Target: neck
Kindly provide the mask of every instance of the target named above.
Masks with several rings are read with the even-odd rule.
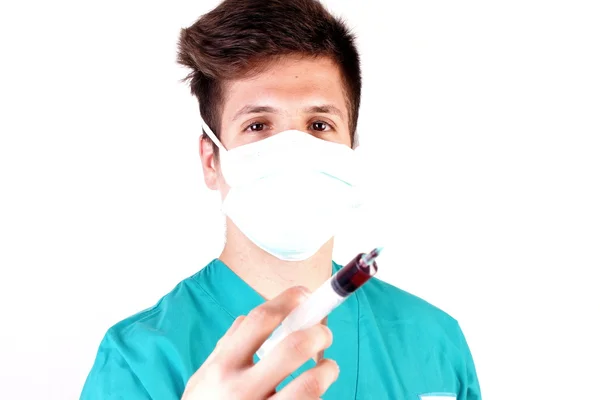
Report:
[[[329,240],[318,252],[307,260],[299,261],[282,261],[259,248],[242,234],[235,226],[228,221],[227,226],[226,244],[219,258],[234,272],[265,299],[269,300],[275,297],[283,291],[294,286],[303,286],[312,291],[316,289],[331,276],[332,266],[333,239]]]

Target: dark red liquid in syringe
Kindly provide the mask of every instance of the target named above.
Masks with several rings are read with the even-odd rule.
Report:
[[[351,261],[339,271],[336,273],[335,277],[331,282],[332,287],[337,294],[343,297],[347,296],[359,288],[372,277],[374,276],[378,268],[376,262],[373,260],[368,264],[364,262],[363,257],[365,257],[367,253],[360,253]],[[373,252],[369,255],[377,256]]]

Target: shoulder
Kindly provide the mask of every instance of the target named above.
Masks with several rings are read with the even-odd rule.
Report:
[[[371,281],[363,287],[370,299],[375,297],[385,299],[385,307],[378,307],[373,311],[384,317],[399,317],[412,319],[415,318],[436,321],[443,324],[451,324],[456,323],[455,319],[445,311],[420,297],[406,291],[381,280],[373,277]]]
[[[214,266],[212,262],[195,274],[181,281],[169,292],[163,296],[152,306],[120,321],[109,328],[103,340],[103,345],[113,347],[121,353],[126,355],[133,352],[142,351],[148,353],[150,344],[152,350],[156,351],[166,347],[187,351],[191,334],[199,342],[211,342],[216,323],[215,317],[223,314],[221,307],[212,297],[209,290],[205,289],[206,277]]]
[[[154,305],[122,320],[110,327],[106,332],[99,346],[93,366],[86,380],[82,394],[82,399],[111,398],[156,398],[173,399],[182,392],[189,377],[195,370],[203,357],[212,351],[213,345],[210,329],[206,329],[217,306],[202,286],[200,277],[202,270],[196,274],[181,281],[168,293],[160,298]],[[193,353],[189,349],[190,337],[194,337],[199,344]]]
[[[410,332],[421,339],[430,341],[451,343],[457,347],[462,346],[462,333],[456,319],[440,308],[417,296],[374,277],[371,281],[363,287],[367,302],[376,324],[384,328],[403,326],[410,326]]]
[[[199,315],[216,306],[213,300],[203,288],[198,278],[202,271],[179,282],[172,290],[163,296],[152,306],[134,314],[116,323],[108,329],[106,336],[117,341],[126,340],[141,335],[156,335],[166,331],[170,331],[173,327],[192,322],[187,313],[191,310],[197,311]]]
[[[430,369],[439,373],[443,370],[458,383],[456,391],[460,398],[473,399],[481,399],[480,390],[474,363],[468,344],[458,321],[446,312],[423,299],[378,279],[374,278],[363,287],[362,306],[368,309],[363,311],[370,328],[379,330],[389,352],[397,351],[408,357],[412,354],[414,364],[422,371]]]

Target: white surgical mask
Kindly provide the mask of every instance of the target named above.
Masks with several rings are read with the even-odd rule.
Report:
[[[343,226],[351,211],[362,204],[357,188],[358,168],[354,150],[344,145],[326,141],[297,130],[288,130],[258,141],[227,150],[203,121],[203,128],[220,150],[220,163],[223,176],[230,188],[222,204],[222,210],[247,237],[260,248],[281,260],[292,261],[304,260],[315,254]]]

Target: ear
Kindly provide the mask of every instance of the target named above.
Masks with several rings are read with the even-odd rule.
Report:
[[[214,190],[218,189],[217,179],[218,177],[218,173],[216,169],[216,161],[212,143],[209,139],[204,139],[200,135],[199,144],[199,150],[200,156],[204,177],[205,183],[209,189]]]

